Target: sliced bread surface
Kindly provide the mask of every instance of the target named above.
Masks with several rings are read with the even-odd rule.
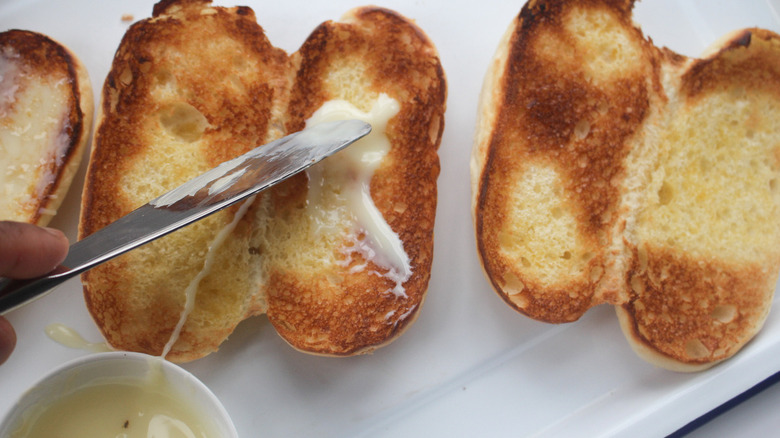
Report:
[[[731,356],[759,331],[768,312],[780,268],[777,182],[776,138],[780,132],[773,118],[778,106],[780,47],[775,33],[751,28],[722,41],[702,59],[691,59],[653,45],[631,20],[632,1],[597,0],[584,2],[538,1],[527,4],[510,28],[500,46],[484,86],[472,163],[473,207],[479,253],[487,276],[501,297],[520,312],[545,322],[574,322],[591,307],[603,303],[615,305],[628,342],[650,362],[683,372],[703,369]]]
[[[270,44],[249,8],[210,7],[208,1],[174,1],[157,4],[152,18],[139,21],[129,28],[119,47],[104,87],[91,158],[82,200],[81,237],[89,235],[154,198],[229,159],[283,134],[281,118],[289,82],[289,61],[286,54]],[[114,348],[160,355],[173,336],[187,303],[192,307],[167,357],[175,361],[189,361],[215,351],[239,323],[257,307],[263,308],[257,258],[251,249],[252,220],[240,206],[234,206],[91,270],[82,276],[87,307],[108,341]]]
[[[93,95],[88,73],[76,55],[63,45],[39,33],[22,30],[8,30],[0,34],[0,219],[46,225],[55,215],[65,196],[82,159],[89,137],[93,114]]]
[[[341,118],[343,112],[362,117],[374,115],[371,137],[318,164],[314,170],[272,190],[260,218],[264,239],[260,248],[267,283],[268,317],[282,336],[295,348],[324,355],[349,355],[371,351],[395,338],[415,319],[423,303],[431,269],[439,164],[437,150],[443,130],[446,93],[444,74],[433,44],[417,26],[397,13],[381,8],[368,7],[351,10],[339,21],[320,24],[292,58],[298,69],[291,93],[286,126],[290,133],[304,128],[326,105],[341,104],[330,117]],[[374,170],[366,174],[366,164],[374,150],[364,151],[370,141],[386,141],[386,149]],[[399,245],[396,249],[387,248],[373,238],[385,232]],[[368,219],[366,209],[373,211],[378,218]]]
[[[90,311],[112,347],[165,356],[179,362],[196,359],[216,350],[242,319],[266,313],[275,328],[294,348],[314,354],[343,356],[368,352],[391,341],[410,324],[422,304],[430,272],[438,168],[437,150],[443,127],[445,80],[433,45],[412,22],[391,11],[379,8],[356,9],[340,23],[326,22],[315,30],[299,51],[289,56],[271,45],[248,7],[212,7],[208,1],[175,0],[158,3],[152,18],[134,24],[123,39],[104,87],[102,107],[84,195],[81,234],[87,235],[190,178],[253,147],[316,123],[315,112],[330,102],[351,105],[362,117],[378,102],[399,107],[388,113],[372,135],[385,138],[386,147],[369,174],[361,164],[334,156],[316,170],[302,174],[240,206],[224,211],[121,257],[83,276],[85,295]],[[408,261],[399,268],[385,259],[400,253],[378,247],[376,236],[394,237]],[[356,206],[374,205],[372,221],[360,221],[342,195],[356,187]],[[403,76],[400,71],[415,73],[415,80]],[[353,156],[366,147],[355,143]],[[359,173],[363,184],[354,184]]]

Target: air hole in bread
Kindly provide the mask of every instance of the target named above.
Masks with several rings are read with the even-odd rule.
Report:
[[[171,72],[163,69],[159,69],[161,70],[156,71],[154,75],[154,80],[158,85],[163,86],[170,84],[174,81],[174,77]]]
[[[649,339],[651,336],[649,331],[646,326],[642,325],[638,325],[637,328],[638,331],[640,335],[646,339]]]
[[[660,205],[668,205],[671,201],[673,197],[673,190],[670,185],[666,182],[664,182],[658,192],[658,197]]]
[[[737,315],[737,311],[736,306],[732,305],[718,305],[713,308],[711,313],[711,317],[716,320],[724,324],[732,322]]]
[[[604,116],[605,115],[609,112],[609,104],[606,100],[602,100],[604,101],[601,101],[597,104],[596,109],[599,114],[600,115]]]
[[[205,116],[193,106],[183,102],[179,102],[165,107],[160,111],[160,121],[163,127],[172,135],[186,142],[193,142],[199,140],[203,134],[208,124]]]
[[[567,260],[571,259],[572,255],[570,251],[565,251],[561,257],[566,260]]]
[[[574,128],[574,135],[576,140],[582,140],[586,138],[590,133],[591,125],[589,121],[585,119],[581,119],[583,120],[578,121]]]
[[[125,67],[122,71],[120,75],[119,79],[122,84],[127,85],[131,83],[133,78],[133,75],[131,70],[129,67]]]
[[[771,179],[769,182],[769,187],[770,191],[774,194],[776,194],[778,190],[778,186],[777,181],[776,179]]]
[[[636,294],[641,296],[644,292],[645,291],[644,284],[640,276],[636,275],[635,275],[631,277],[630,285],[631,283],[631,288]]]
[[[431,121],[429,128],[429,138],[431,142],[436,142],[439,136],[440,132],[441,117],[435,116]]]
[[[506,231],[499,232],[499,240],[501,247],[508,248],[515,246],[518,240],[514,234],[510,232]]]
[[[511,295],[510,297],[511,301],[519,308],[523,309],[528,307],[530,303],[530,301],[526,295],[517,293],[519,294]]]
[[[685,344],[685,351],[687,356],[693,359],[698,359],[706,357],[710,355],[709,349],[703,344],[701,340],[697,339],[688,340]]]
[[[525,285],[514,273],[510,272],[503,277],[504,282],[503,289],[508,295],[515,295],[521,293],[525,289]]]
[[[521,257],[521,262],[524,267],[530,267],[531,265],[530,261],[525,257]]]

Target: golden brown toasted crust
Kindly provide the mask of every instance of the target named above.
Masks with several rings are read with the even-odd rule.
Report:
[[[519,311],[542,321],[563,322],[578,319],[588,308],[601,303],[614,304],[628,342],[642,357],[655,364],[679,371],[699,371],[733,355],[760,330],[769,309],[780,266],[780,226],[775,225],[780,202],[777,186],[780,170],[776,103],[780,98],[780,38],[772,32],[752,28],[721,41],[704,59],[694,60],[652,45],[631,22],[632,1],[595,0],[585,2],[529,1],[502,41],[484,87],[472,163],[473,206],[478,248],[485,272],[499,295]]]
[[[411,261],[413,275],[403,285],[407,296],[399,297],[383,291],[393,287],[392,281],[372,272],[382,270],[372,262],[361,272],[347,273],[349,267],[329,267],[343,281],[336,283],[322,279],[307,281],[303,266],[294,271],[278,268],[270,270],[268,281],[268,317],[282,336],[295,348],[316,354],[347,355],[368,352],[391,341],[415,319],[422,305],[430,274],[433,246],[433,231],[436,203],[436,180],[440,171],[437,150],[443,130],[446,93],[444,74],[435,49],[423,32],[407,19],[389,10],[377,8],[361,8],[349,12],[340,22],[324,22],[309,37],[294,57],[299,66],[290,101],[286,126],[289,133],[302,129],[307,119],[327,100],[348,98],[347,94],[378,96],[384,92],[401,104],[400,112],[390,120],[386,131],[392,147],[370,183],[371,197],[386,221],[398,235]],[[301,175],[271,193],[276,212],[299,209],[306,198],[306,176]],[[361,84],[342,87],[328,85],[326,79],[333,76],[336,70],[353,70],[357,64],[362,68]],[[297,197],[284,197],[285,193],[293,193]]]
[[[14,61],[24,73],[26,79],[17,81],[13,95],[23,94],[32,81],[56,83],[62,81],[68,89],[65,114],[60,124],[65,140],[64,144],[53,144],[41,159],[43,164],[31,163],[40,183],[21,206],[23,210],[10,217],[39,225],[46,225],[56,213],[80,164],[89,136],[93,114],[93,94],[87,71],[78,58],[66,47],[42,34],[23,30],[10,30],[0,33],[0,54],[12,56]],[[7,130],[15,129],[6,115],[14,112],[19,101],[13,98],[3,99],[0,103],[3,107],[0,116],[0,129]],[[4,159],[12,159],[12,153],[7,150]],[[8,218],[12,212],[2,212],[3,218]],[[47,105],[57,105],[50,101]]]
[[[289,85],[289,61],[286,54],[269,43],[249,8],[210,8],[207,1],[176,1],[157,4],[154,17],[134,23],[123,38],[106,81],[82,203],[80,237],[85,237],[159,195],[226,160],[279,136],[282,131],[280,118]],[[186,287],[203,268],[217,233],[231,223],[239,207],[234,207],[92,270],[82,276],[87,307],[112,347],[159,355],[170,338],[184,307]],[[168,358],[175,361],[189,361],[212,352],[256,306],[257,276],[253,272],[257,257],[250,253],[251,217],[243,217],[225,242],[215,250],[215,268],[198,284],[195,308]]]
[[[680,371],[695,371],[708,368],[714,364],[733,355],[754,336],[767,317],[777,276],[759,265],[737,266],[721,260],[704,261],[668,248],[647,248],[647,265],[640,268],[637,253],[634,258],[635,263],[629,273],[633,287],[630,301],[617,308],[631,344],[640,344],[642,356],[665,367]]]

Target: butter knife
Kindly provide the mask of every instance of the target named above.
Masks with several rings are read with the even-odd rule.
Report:
[[[225,162],[176,188],[158,197],[98,231],[71,245],[67,256],[60,266],[45,276],[24,280],[0,278],[0,314],[22,305],[41,295],[67,280],[102,263],[260,192],[284,180],[342,149],[371,132],[370,124],[357,120],[347,120],[319,124],[254,149],[243,155]]]

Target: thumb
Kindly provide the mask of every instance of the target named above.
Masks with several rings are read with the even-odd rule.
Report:
[[[0,221],[0,276],[12,278],[29,278],[45,274],[51,271],[63,261],[68,252],[68,240],[62,232],[53,229],[40,227],[31,224],[7,221]]]

